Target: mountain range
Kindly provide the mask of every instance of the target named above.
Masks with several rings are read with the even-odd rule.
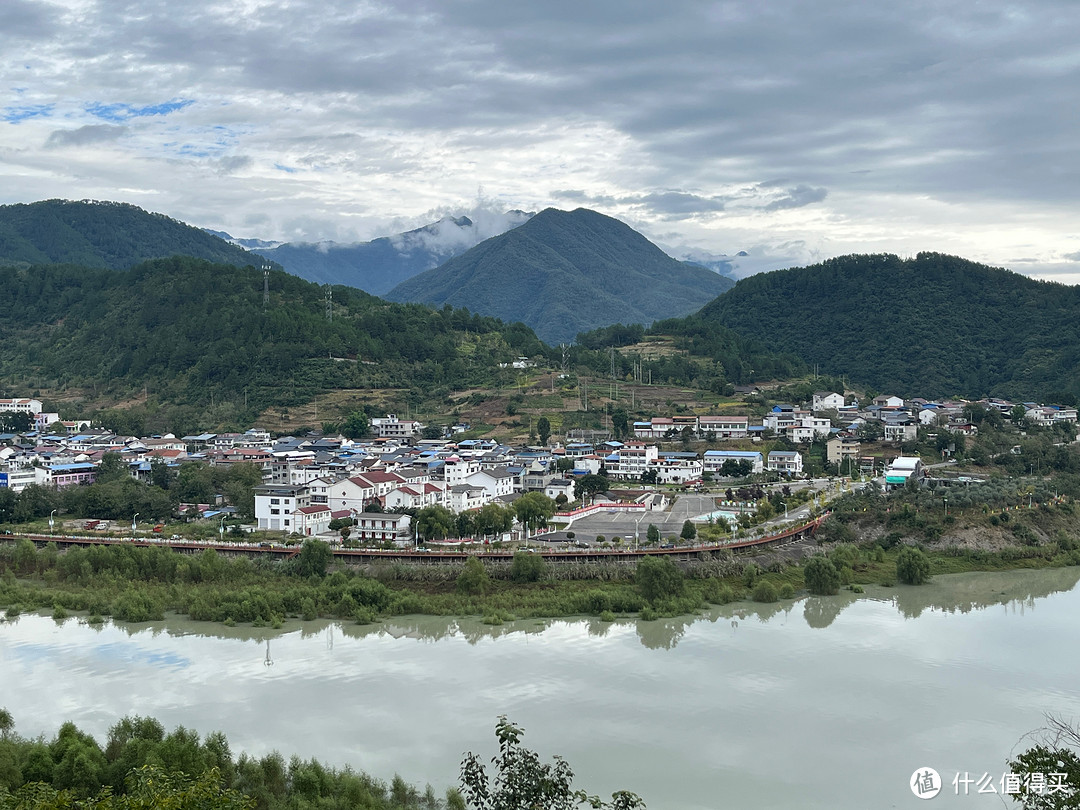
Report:
[[[386,296],[391,300],[463,307],[508,321],[522,321],[548,343],[570,342],[580,333],[614,323],[650,323],[659,318],[691,313],[733,285],[733,280],[697,265],[676,261],[623,222],[587,209],[568,211],[547,208],[516,228],[485,241],[436,268],[417,275],[392,289]]]
[[[492,229],[501,232],[527,221],[531,214],[517,210],[505,212],[496,222],[477,223],[468,217],[448,217],[414,230],[361,243],[345,244],[328,241],[313,243],[292,242],[276,243],[259,240],[238,240],[223,232],[211,232],[241,245],[281,265],[288,272],[313,282],[347,285],[381,296],[409,278],[439,265],[470,248],[492,233]]]

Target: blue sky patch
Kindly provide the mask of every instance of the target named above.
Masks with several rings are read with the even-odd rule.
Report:
[[[287,166],[279,163],[275,163],[274,168],[279,170],[291,174],[300,171],[296,168]]]
[[[41,104],[35,105],[8,106],[3,109],[2,120],[7,122],[16,124],[29,119],[39,117],[47,117],[51,116],[54,106],[53,104]]]
[[[125,103],[117,103],[107,104],[100,102],[94,102],[85,106],[85,110],[96,117],[115,123],[124,122],[134,118],[167,115],[172,112],[182,109],[194,103],[193,99],[180,99],[153,105],[136,106]]]

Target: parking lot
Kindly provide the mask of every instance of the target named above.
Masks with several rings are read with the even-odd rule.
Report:
[[[622,510],[610,513],[602,512],[576,520],[571,528],[579,541],[591,541],[597,536],[602,535],[609,541],[617,537],[633,539],[637,530],[643,541],[649,524],[656,525],[664,539],[679,535],[683,524],[687,520],[716,510],[714,499],[716,495],[703,495],[681,494],[670,511],[649,511],[641,513],[628,513]],[[561,542],[566,540],[566,532],[560,532],[545,536],[547,540]]]

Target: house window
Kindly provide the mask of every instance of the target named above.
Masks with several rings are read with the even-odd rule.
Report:
[[[280,500],[276,498],[271,498],[270,501],[271,504],[275,504],[275,505],[280,503]]]
[[[280,513],[280,509],[271,508],[270,510],[270,514],[275,515],[281,514]]]

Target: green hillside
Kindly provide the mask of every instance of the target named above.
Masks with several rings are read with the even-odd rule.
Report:
[[[676,261],[624,223],[584,208],[569,212],[548,208],[518,227],[482,243],[437,268],[415,276],[389,291],[388,299],[460,306],[510,321],[522,321],[549,343],[572,341],[578,333],[613,324],[649,323],[657,319],[690,313],[733,285],[732,280],[700,267]]]
[[[849,380],[903,396],[991,396],[1071,402],[1080,392],[1080,288],[1039,281],[1008,271],[941,254],[923,253],[908,261],[892,255],[856,255],[836,258],[814,266],[766,273],[746,278],[689,319],[655,326],[657,330],[679,334],[705,354],[710,332],[719,324],[763,342],[775,350],[794,353],[826,374],[846,375]]]
[[[157,401],[192,405],[191,413],[205,414],[228,403],[231,410],[214,415],[215,422],[247,423],[265,407],[293,405],[329,389],[374,388],[421,388],[427,396],[442,386],[466,386],[490,381],[496,363],[545,349],[529,329],[446,308],[438,312],[419,305],[391,304],[352,288],[333,287],[333,319],[326,319],[324,288],[280,271],[271,272],[269,305],[263,306],[263,273],[254,267],[237,268],[182,256],[142,263],[127,271],[54,265],[0,269],[0,373],[5,389],[19,391],[72,388],[108,390],[114,401],[148,386]]]
[[[266,263],[265,259],[201,230],[160,214],[150,213],[130,204],[112,202],[50,200],[33,203],[0,206],[0,264],[26,267],[35,264],[75,264],[93,268],[125,269],[141,261],[177,255],[183,255],[236,265],[258,265]]]

